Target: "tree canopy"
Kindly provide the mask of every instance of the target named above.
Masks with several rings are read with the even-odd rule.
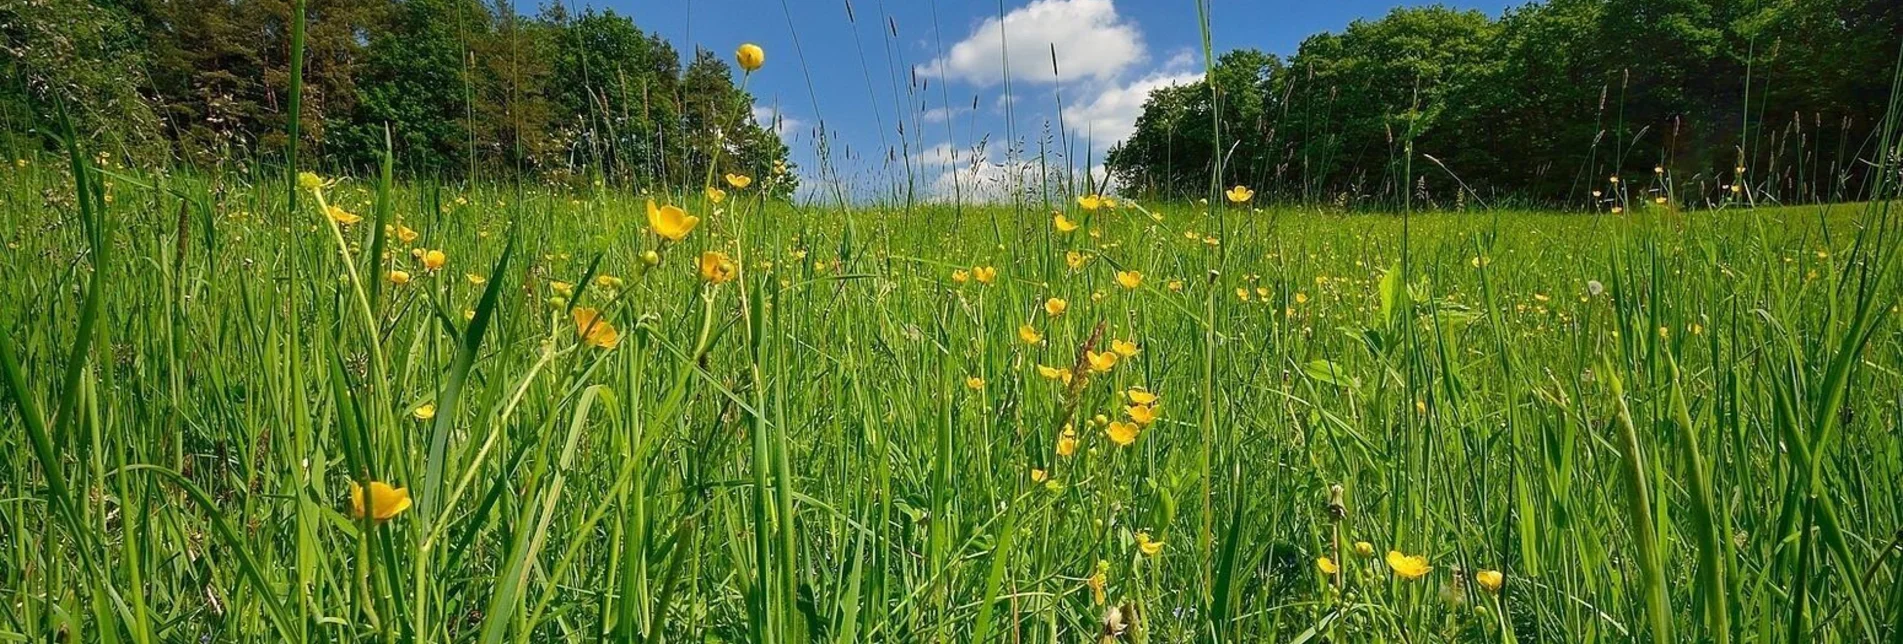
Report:
[[[1580,203],[1617,176],[1670,178],[1673,198],[1694,201],[1728,193],[1732,184],[1748,185],[1752,195],[1787,201],[1857,199],[1876,146],[1873,137],[1889,101],[1903,32],[1903,3],[1887,0],[1553,0],[1508,10],[1498,17],[1436,6],[1397,9],[1379,20],[1353,22],[1343,32],[1312,35],[1287,59],[1249,49],[1225,52],[1213,63],[1208,82],[1154,90],[1132,136],[1109,152],[1106,166],[1126,192],[1182,197],[1208,196],[1217,152],[1222,153],[1220,183],[1250,185],[1280,199],[1331,203],[1398,202],[1407,197],[1447,206],[1468,198]],[[1663,179],[1636,188],[1665,195]]]
[[[785,146],[771,125],[754,121],[752,97],[735,85],[735,73],[723,56],[699,49],[684,59],[672,44],[611,10],[571,13],[556,4],[528,17],[486,0],[308,0],[300,146],[305,159],[330,167],[365,169],[381,157],[387,132],[400,172],[457,178],[472,175],[582,181],[597,175],[625,183],[684,185],[700,182],[714,163],[717,173],[738,172],[762,178],[777,195],[794,190]],[[0,109],[16,134],[46,116],[55,102],[66,105],[82,129],[108,148],[145,161],[205,165],[270,159],[284,149],[288,109],[292,0],[22,0],[0,3]]]

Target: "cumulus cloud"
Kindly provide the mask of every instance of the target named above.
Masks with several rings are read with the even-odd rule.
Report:
[[[944,56],[919,67],[919,73],[929,76],[960,80],[982,87],[1002,83],[1007,72],[1014,81],[1039,83],[1068,82],[1083,79],[1110,80],[1146,57],[1144,42],[1137,28],[1118,14],[1112,0],[1037,0],[999,17],[987,18]],[[1054,77],[1051,68],[1051,48],[1056,50],[1058,72]]]
[[[1151,91],[1159,88],[1200,82],[1202,73],[1182,73],[1160,72],[1148,75],[1127,84],[1107,86],[1090,101],[1064,108],[1063,113],[1066,124],[1082,137],[1089,138],[1094,150],[1104,150],[1134,133],[1136,122]]]
[[[754,121],[763,127],[770,128],[783,139],[807,125],[804,121],[787,115],[776,107],[756,104],[752,107],[751,114]]]

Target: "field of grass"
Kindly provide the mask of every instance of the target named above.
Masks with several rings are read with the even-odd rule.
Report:
[[[282,180],[154,175],[46,154],[7,169],[0,196],[0,641],[174,642],[449,641],[1326,642],[1841,642],[1902,638],[1903,354],[1892,205],[1681,211],[1635,206],[1623,215],[1525,212],[1356,215],[1222,203],[863,208],[791,207],[733,187],[722,206],[661,194],[700,218],[677,242],[656,235],[645,197],[624,192],[395,184],[362,177],[293,189]],[[380,485],[360,512],[350,489],[373,482]]]

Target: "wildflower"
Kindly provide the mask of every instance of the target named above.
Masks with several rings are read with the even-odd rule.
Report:
[[[1122,357],[1132,357],[1139,352],[1139,348],[1135,342],[1118,339],[1112,339],[1111,346],[1112,351]]]
[[[1614,175],[1609,178],[1609,183],[1614,184],[1619,183],[1619,176]]]
[[[361,216],[349,212],[340,207],[332,205],[327,207],[327,213],[328,217],[340,225],[347,226],[358,223],[362,220]]]
[[[986,383],[984,379],[976,376],[970,376],[965,379],[965,385],[970,389],[975,391],[982,390]]]
[[[1142,275],[1138,272],[1133,270],[1131,271],[1118,271],[1115,276],[1117,283],[1124,288],[1133,290],[1140,287],[1142,280]]]
[[[960,269],[952,271],[951,278],[953,282],[962,284],[968,281],[971,276],[969,270]]]
[[[728,173],[724,177],[727,183],[732,187],[736,189],[744,189],[750,186],[752,179],[749,175]]]
[[[551,291],[562,297],[567,297],[573,295],[574,284],[557,280],[550,282]]]
[[[654,250],[650,249],[645,251],[640,255],[641,260],[645,265],[652,266],[658,265],[660,259],[659,254]]]
[[[1074,250],[1066,253],[1066,262],[1069,267],[1074,270],[1079,269],[1089,260],[1089,256]]]
[[[1250,294],[1247,288],[1243,287],[1238,287],[1234,290],[1236,295],[1240,301],[1247,302],[1250,300]]]
[[[1107,572],[1110,564],[1106,561],[1099,560],[1093,574],[1087,578],[1086,583],[1091,590],[1093,600],[1096,605],[1104,605],[1106,598]]]
[[[1623,207],[1619,206],[1613,206],[1610,211],[1613,214],[1623,214]]]
[[[1375,551],[1373,545],[1366,541],[1359,541],[1354,544],[1354,549],[1357,555],[1364,557],[1371,557]]]
[[[433,419],[436,415],[436,406],[432,403],[426,403],[412,410],[412,415],[416,420],[425,421]]]
[[[1054,228],[1061,233],[1067,233],[1075,231],[1079,226],[1079,224],[1070,220],[1061,213],[1054,215]]]
[[[1068,309],[1068,302],[1062,299],[1053,297],[1046,300],[1043,305],[1045,312],[1052,317],[1056,317],[1061,315]]]
[[[1030,479],[1035,483],[1040,483],[1046,481],[1048,478],[1048,474],[1045,469],[1037,468],[1031,468],[1030,473]]]
[[[1026,344],[1030,344],[1034,345],[1040,343],[1044,337],[1035,328],[1028,324],[1024,324],[1019,327],[1018,332],[1019,339]]]
[[[1387,553],[1385,561],[1390,569],[1398,576],[1407,580],[1417,579],[1428,574],[1432,569],[1424,555],[1406,555],[1398,551],[1392,550]]]
[[[1154,423],[1158,416],[1158,411],[1154,405],[1131,405],[1126,408],[1125,413],[1134,422],[1141,426],[1146,426]]]
[[[1136,440],[1140,427],[1136,424],[1119,421],[1112,421],[1105,427],[1106,434],[1112,442],[1120,446],[1128,446]]]
[[[604,274],[596,277],[595,281],[595,285],[600,288],[611,290],[618,290],[624,285],[624,281],[618,277]]]
[[[739,269],[728,256],[718,251],[706,251],[700,256],[699,265],[700,274],[703,279],[713,284],[719,284],[732,280]]]
[[[658,208],[652,199],[647,202],[647,216],[650,229],[660,236],[670,241],[679,241],[689,234],[699,222],[699,218],[688,214],[680,208],[672,205]]]
[[[418,232],[404,225],[396,224],[392,231],[401,242],[406,244],[414,242],[419,236]]]
[[[1299,305],[1302,304],[1306,304],[1309,300],[1309,296],[1307,296],[1305,292],[1297,292],[1294,297],[1294,302]]]
[[[426,270],[434,271],[442,268],[447,263],[447,256],[443,251],[432,249],[423,253],[420,259]]]
[[[726,197],[726,192],[715,186],[707,186],[705,189],[705,194],[708,201],[714,204],[719,204],[723,202]]]
[[[1038,365],[1037,368],[1039,375],[1047,379],[1069,383],[1072,378],[1072,373],[1070,369],[1042,365]]]
[[[1331,559],[1325,556],[1321,556],[1316,559],[1317,568],[1325,575],[1334,575],[1338,573],[1340,569],[1338,565]]]
[[[1140,531],[1135,534],[1135,539],[1138,551],[1147,556],[1156,556],[1164,549],[1165,542],[1158,540],[1153,540],[1147,531]]]
[[[995,268],[990,266],[979,266],[972,269],[972,274],[977,281],[984,284],[990,284],[994,282],[998,273]]]
[[[1475,574],[1475,581],[1484,589],[1491,593],[1498,593],[1504,584],[1504,575],[1500,571],[1492,570],[1481,570]]]
[[[603,349],[613,349],[619,342],[618,331],[593,308],[579,307],[573,310],[572,315],[577,327],[577,333],[586,344]]]
[[[1087,351],[1086,356],[1089,369],[1094,373],[1101,373],[1109,371],[1114,368],[1118,360],[1118,355],[1114,352],[1104,352],[1100,353],[1092,351]]]
[[[1125,393],[1131,403],[1139,405],[1149,405],[1154,403],[1160,398],[1155,394],[1150,392],[1140,387],[1131,387]]]
[[[1070,425],[1067,424],[1061,433],[1057,441],[1056,448],[1056,453],[1060,456],[1068,457],[1074,454],[1078,445],[1078,440],[1075,432]]]
[[[1183,281],[1179,279],[1168,281],[1167,288],[1173,292],[1180,292],[1184,289],[1185,285]]]
[[[388,274],[388,280],[394,284],[399,285],[403,285],[408,284],[411,280],[411,276],[407,271],[399,270],[391,270]]]
[[[350,484],[350,494],[351,516],[356,519],[369,518],[379,522],[388,520],[410,509],[412,501],[406,488],[395,487],[380,481],[370,481],[367,491],[369,504],[366,504],[366,489],[353,480]]]
[[[740,46],[736,51],[735,55],[736,61],[741,68],[749,73],[756,71],[764,65],[765,59],[765,54],[762,48],[752,43],[747,43]]]
[[[1661,166],[1655,166],[1654,170],[1655,174],[1663,175],[1665,169]]]
[[[1244,203],[1250,201],[1254,195],[1254,191],[1242,185],[1237,185],[1224,192],[1226,197],[1230,202],[1238,204]]]
[[[1103,202],[1102,197],[1098,195],[1093,194],[1080,196],[1076,198],[1076,202],[1083,210],[1090,211],[1094,211],[1100,208]]]

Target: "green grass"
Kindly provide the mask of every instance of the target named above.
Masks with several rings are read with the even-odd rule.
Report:
[[[365,221],[333,231],[309,192],[288,205],[281,179],[150,174],[47,156],[0,177],[0,363],[0,641],[174,642],[179,641],[1095,641],[1111,605],[1131,627],[1119,641],[1871,641],[1900,636],[1898,530],[1903,524],[1903,361],[1892,215],[1884,204],[1695,212],[1636,207],[1624,216],[1498,211],[1397,216],[1152,204],[1069,214],[1084,229],[1059,235],[1036,209],[931,207],[846,211],[760,202],[741,189],[679,244],[659,244],[635,195],[345,181],[323,195]],[[386,523],[350,517],[349,481],[378,480],[409,488],[416,506]],[[1161,396],[1161,417],[1126,448],[1112,444],[1099,419],[1122,420],[1122,391],[1136,385]],[[1069,369],[1114,339],[1138,342],[1137,355],[1067,388],[1038,374],[1038,365]],[[570,308],[600,308],[621,339],[611,351],[580,344]],[[709,286],[695,268],[704,250],[723,250],[741,264],[739,280]],[[1428,556],[1431,574],[1401,581],[1381,561],[1389,549]],[[996,283],[954,282],[954,270],[995,265]],[[426,272],[411,249],[444,249],[447,267]],[[1497,597],[1470,580],[1481,569],[1506,572]],[[415,242],[377,233],[379,220],[417,230]],[[1055,452],[1067,423],[1081,442],[1074,456]],[[1315,565],[1321,555],[1341,562],[1340,588]],[[1154,557],[1137,552],[1139,531],[1165,543]],[[1135,291],[1113,280],[1119,269],[1143,274]],[[1017,338],[1027,322],[1045,336],[1036,346]],[[1328,508],[1332,485],[1343,486],[1339,520]],[[1043,312],[1050,296],[1070,302],[1061,317]],[[405,286],[384,279],[393,267],[415,275]]]

